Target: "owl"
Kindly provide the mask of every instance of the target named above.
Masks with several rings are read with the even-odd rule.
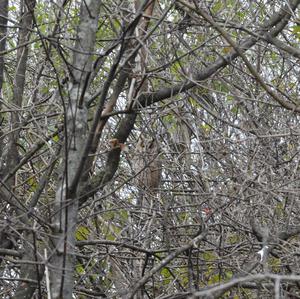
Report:
[[[157,140],[153,138],[148,138],[141,135],[138,140],[135,152],[135,156],[133,160],[133,169],[136,176],[134,184],[139,188],[149,192],[153,192],[160,186],[162,168],[161,161],[159,157],[159,146]]]

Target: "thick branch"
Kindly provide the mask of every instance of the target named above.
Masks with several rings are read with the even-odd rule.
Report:
[[[137,99],[136,103],[133,108],[138,110],[141,107],[146,107],[192,88],[196,85],[196,81],[201,81],[205,80],[214,74],[219,70],[227,66],[241,54],[245,52],[258,42],[258,38],[250,37],[238,43],[239,52],[233,50],[227,55],[222,58],[220,58],[213,64],[207,67],[203,70],[196,74],[193,82],[187,80],[181,83],[171,87],[161,89],[155,92],[143,94]],[[290,9],[295,10],[300,3],[300,0],[294,0],[287,5],[283,6],[281,10],[260,26],[261,29],[257,31],[264,39],[268,36],[274,37],[279,34],[284,27],[287,23],[291,16]],[[196,11],[194,7],[185,1],[179,0],[179,2],[188,7]]]

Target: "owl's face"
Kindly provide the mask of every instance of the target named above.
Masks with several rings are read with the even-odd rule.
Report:
[[[136,150],[139,153],[147,153],[152,154],[156,151],[158,150],[158,146],[157,142],[154,138],[150,137],[145,137],[141,135],[140,136],[137,143]]]

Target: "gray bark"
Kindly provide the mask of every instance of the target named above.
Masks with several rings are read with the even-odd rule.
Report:
[[[2,51],[3,53],[6,48],[6,38],[7,30],[8,0],[0,0],[0,54]],[[0,241],[1,247],[7,249],[11,249],[12,247],[11,241],[7,238],[7,236],[4,231],[0,230]],[[1,169],[2,169],[2,165],[4,161],[2,159],[4,146],[3,139],[1,136],[3,135],[2,126],[0,126],[0,176],[1,178],[3,175]],[[1,93],[3,84],[4,70],[4,55],[0,55],[0,98],[3,94]],[[1,124],[4,120],[2,116],[0,118],[0,122]],[[2,108],[1,102],[0,105],[0,112]]]
[[[22,108],[22,106],[28,56],[28,46],[23,46],[17,49],[17,65],[15,73],[13,95],[12,102],[14,106]],[[39,267],[35,265],[30,265],[22,264],[20,271],[20,278],[29,280],[21,282],[15,293],[15,298],[31,298],[37,286],[39,279]],[[18,154],[17,141],[19,137],[19,130],[20,118],[17,112],[14,112],[11,117],[11,126],[12,132],[9,139],[7,155],[6,158],[5,173],[8,173],[10,169],[13,169],[18,163]],[[24,6],[20,21],[21,27],[19,33],[19,38],[18,45],[26,44],[30,39],[30,35],[33,22],[33,12],[36,4],[35,0],[27,0],[23,2]],[[24,233],[24,253],[23,260],[35,260],[37,252],[33,245],[33,232]],[[29,220],[21,207],[18,204],[15,206],[17,214],[19,214],[23,223],[29,224]],[[13,176],[8,182],[8,187],[11,187],[14,181]],[[34,283],[30,281],[35,281]]]
[[[17,65],[15,73],[13,95],[12,104],[16,107],[21,108],[22,104],[25,82],[26,69],[27,65],[28,53],[28,45],[18,48],[17,53]],[[5,172],[6,174],[11,169],[18,163],[19,157],[17,145],[18,136],[19,136],[20,117],[17,111],[11,114],[11,129],[12,131],[10,136],[6,159]],[[35,0],[25,0],[24,3],[24,12],[22,12],[21,21],[21,27],[19,33],[19,38],[18,45],[26,44],[30,39],[30,35],[33,22],[33,11],[36,3]],[[11,184],[14,182],[12,177],[9,182]]]
[[[52,240],[53,250],[51,260],[50,274],[51,286],[50,284],[52,299],[63,298],[65,299],[72,298],[74,279],[74,268],[75,262],[74,258],[75,236],[78,209],[77,190],[80,188],[70,188],[73,184],[83,154],[87,139],[87,115],[85,91],[87,87],[92,66],[91,53],[94,47],[100,9],[101,1],[95,0],[82,2],[80,13],[80,21],[77,32],[77,37],[73,59],[71,79],[69,87],[69,104],[65,115],[67,124],[65,140],[65,150],[61,157],[62,164],[55,201],[53,208],[53,216],[52,223],[53,231]]]
[[[7,25],[7,21],[8,9],[7,11],[8,4],[8,0],[0,0],[0,53],[3,52],[6,48],[6,43]],[[0,54],[0,95],[1,93],[3,83],[4,65],[4,55],[2,55]]]

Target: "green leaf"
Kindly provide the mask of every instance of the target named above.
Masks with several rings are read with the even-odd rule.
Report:
[[[216,260],[216,257],[214,253],[212,252],[211,252],[207,251],[209,252],[204,252],[202,255],[203,259],[208,262],[208,261],[212,261]]]
[[[300,40],[300,25],[294,25],[296,26],[292,26],[292,32],[298,40],[299,38]]]
[[[272,271],[276,273],[280,273],[281,267],[281,262],[280,258],[270,257],[268,261],[268,262],[271,267]]]
[[[82,264],[77,264],[76,267],[76,272],[81,275],[82,274],[86,273],[85,272],[84,268],[83,268]]]
[[[239,107],[235,105],[231,108],[231,112],[235,114],[237,114],[239,111]]]
[[[277,203],[277,204],[275,208],[275,214],[278,216],[283,216],[284,214],[284,210],[285,206],[284,203],[281,202]]]
[[[90,233],[90,230],[85,226],[79,226],[76,232],[75,236],[77,241],[87,240]]]
[[[8,7],[8,11],[17,11],[17,10],[16,6],[12,5]]]
[[[233,96],[229,94],[226,96],[226,100],[229,102],[232,102],[234,100],[234,96]]]
[[[58,141],[59,143],[59,135],[57,134],[54,136],[53,136],[52,140],[57,143]]]
[[[227,242],[230,244],[236,244],[240,242],[240,238],[239,238],[238,234],[234,233],[230,235],[229,235],[227,239]]]
[[[222,10],[223,8],[223,1],[219,0],[215,2],[211,9],[214,14],[216,14]]]
[[[220,282],[220,275],[218,274],[214,274],[216,275],[212,275],[208,282],[208,285],[212,285]]]
[[[170,283],[172,279],[171,275],[168,269],[167,268],[163,268],[161,271],[161,276],[162,274],[164,281],[163,279],[163,284],[165,284],[165,285]]]
[[[29,178],[27,182],[29,185],[30,186],[29,191],[31,192],[35,192],[37,187],[37,182],[35,177],[30,177],[32,178]]]
[[[208,124],[203,124],[200,126],[203,131],[205,135],[209,135],[209,134],[211,131],[212,127]]]

